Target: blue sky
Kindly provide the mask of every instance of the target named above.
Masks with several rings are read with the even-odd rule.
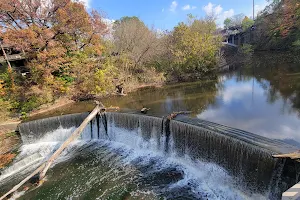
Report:
[[[149,27],[153,26],[158,29],[171,29],[181,21],[185,21],[187,17],[186,16],[190,13],[199,17],[204,17],[207,12],[212,12],[218,15],[217,25],[221,26],[225,18],[237,14],[243,13],[247,15],[252,15],[252,0],[177,0],[82,0],[89,9],[95,9],[104,12],[107,18],[115,20],[125,16],[136,16],[143,20]],[[266,0],[255,0],[256,11],[261,10],[267,5]]]

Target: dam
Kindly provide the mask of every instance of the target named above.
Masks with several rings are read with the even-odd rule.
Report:
[[[275,159],[271,155],[285,153],[294,152],[297,148],[277,140],[270,139],[237,129],[206,121],[181,116],[173,120],[136,114],[107,112],[96,116],[86,127],[82,134],[80,139],[70,145],[57,160],[47,175],[47,181],[41,187],[27,191],[20,191],[14,195],[22,199],[70,199],[74,198],[89,199],[280,199],[282,193],[298,181],[298,163],[287,159]],[[16,160],[10,167],[2,172],[0,178],[0,194],[4,193],[37,167],[41,162],[49,157],[71,134],[81,123],[87,117],[88,113],[80,113],[37,120],[20,124],[19,129],[23,143],[21,151]],[[29,164],[24,168],[25,163]]]

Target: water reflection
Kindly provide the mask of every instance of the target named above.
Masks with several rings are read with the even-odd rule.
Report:
[[[271,138],[283,140],[296,144],[300,146],[300,69],[297,64],[293,59],[284,59],[280,56],[270,57],[258,55],[252,59],[252,63],[236,72],[224,75],[220,75],[217,80],[204,81],[171,85],[160,88],[149,88],[138,91],[124,97],[119,96],[103,99],[102,102],[108,106],[119,106],[123,111],[137,113],[144,106],[150,108],[149,115],[160,116],[164,116],[175,111],[193,111],[191,117],[196,117],[238,128]],[[81,102],[61,108],[38,117],[46,117],[60,114],[64,114],[88,111],[92,110],[94,105],[90,102]]]
[[[256,79],[255,77],[242,79],[239,79],[237,75],[235,75],[228,78],[224,83],[224,89],[218,92],[216,99],[217,99],[218,109],[211,105],[203,112],[198,114],[197,117],[203,119],[227,125],[245,130],[274,139],[293,139],[300,142],[300,124],[299,113],[297,109],[294,109],[295,105],[290,99],[293,96],[286,97],[282,96],[281,92],[271,85],[273,83],[263,79]]]

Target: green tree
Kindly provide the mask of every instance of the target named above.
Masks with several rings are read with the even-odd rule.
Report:
[[[172,44],[170,49],[173,57],[172,64],[172,73],[180,79],[184,78],[185,75],[196,77],[200,77],[209,72],[216,66],[217,59],[216,58],[216,54],[220,47],[221,43],[221,37],[215,34],[216,27],[215,23],[209,20],[189,19],[190,24],[180,23],[174,29],[171,36],[172,38]]]
[[[245,31],[254,25],[254,21],[246,16],[243,20],[242,23],[242,27],[244,31]]]
[[[224,28],[228,29],[228,28],[232,26],[232,20],[230,18],[226,18],[224,21]]]
[[[230,18],[226,18],[224,21],[224,27],[228,29],[228,28],[237,26],[241,26],[242,24],[242,22],[245,17],[245,15],[241,13],[242,14],[239,14],[235,15]]]

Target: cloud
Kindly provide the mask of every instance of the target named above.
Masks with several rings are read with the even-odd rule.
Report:
[[[170,9],[171,12],[175,12],[178,5],[179,4],[175,1],[174,0],[171,4]]]
[[[220,15],[222,13],[223,9],[221,6],[222,5],[219,5],[214,8],[214,12],[216,15]]]
[[[163,12],[166,10],[163,8],[162,11]]]
[[[197,8],[196,6],[191,6],[188,4],[184,6],[183,5],[182,10],[193,10]]]
[[[253,89],[251,85],[249,84],[244,84],[237,86],[232,86],[227,88],[223,95],[223,102],[226,104],[230,104],[234,101],[242,99],[244,99],[244,98],[247,94],[251,93],[252,89]]]
[[[191,8],[191,6],[189,5],[185,5],[185,6],[181,8],[184,10],[190,10]]]
[[[257,16],[260,12],[264,10],[266,6],[267,6],[271,3],[269,3],[265,1],[266,2],[264,2],[261,4],[256,4],[255,7],[255,16]]]
[[[225,20],[226,18],[230,18],[230,17],[234,16],[234,11],[235,10],[231,9],[227,11],[222,12],[224,13],[223,14],[222,18]]]
[[[208,5],[204,6],[203,9],[207,15],[211,15],[213,13],[213,9],[214,5],[210,2],[209,1]]]
[[[210,2],[207,5],[202,8],[206,14],[208,16],[213,17],[215,18],[218,25],[222,27],[223,25],[223,21],[227,18],[229,18],[233,16],[234,14],[234,10],[232,9],[226,11],[222,11],[224,10],[221,5],[216,5]]]
[[[222,5],[217,5],[213,4],[210,2],[209,1],[208,5],[204,6],[203,9],[205,11],[206,15],[210,16],[214,16],[216,17],[220,15],[222,13],[223,9],[221,6]]]
[[[221,6],[222,5],[217,5],[213,4],[210,2],[209,1],[208,5],[204,6],[203,9],[205,11],[206,15],[211,16],[218,16],[222,13],[223,9]]]
[[[90,6],[91,0],[80,0],[78,1],[85,5],[86,8],[90,8]],[[74,1],[75,0],[73,0],[73,1]]]

